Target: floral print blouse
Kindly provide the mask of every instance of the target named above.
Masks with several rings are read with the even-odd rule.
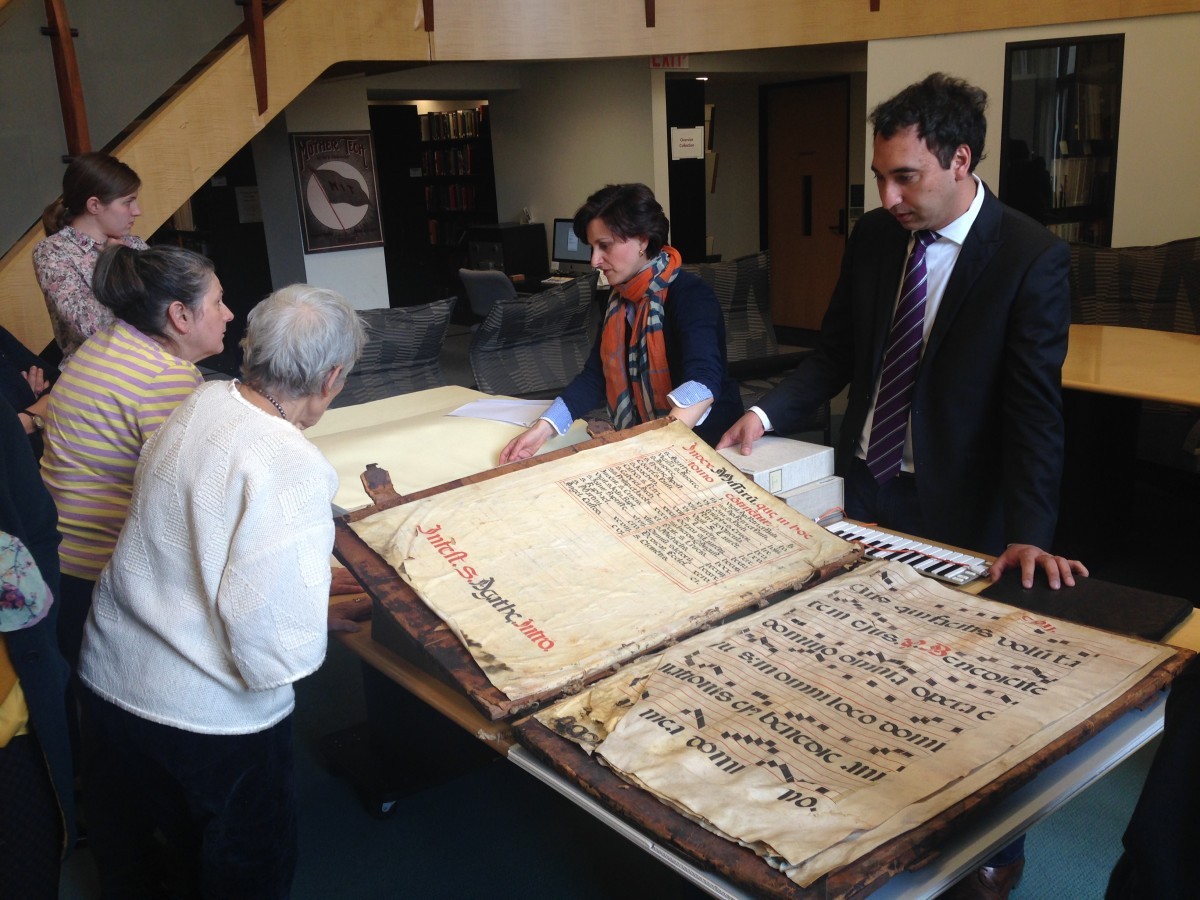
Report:
[[[114,314],[97,301],[92,291],[92,277],[96,263],[104,244],[66,224],[62,229],[38,243],[33,252],[33,262],[39,283],[44,295],[53,328],[55,340],[62,351],[65,362],[89,336],[113,323]],[[122,239],[127,246],[141,250],[148,246],[141,238],[131,235]]]

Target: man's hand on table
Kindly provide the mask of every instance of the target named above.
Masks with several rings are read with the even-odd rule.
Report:
[[[1088,576],[1089,572],[1082,562],[1051,554],[1033,545],[1025,544],[1010,544],[987,571],[991,581],[997,581],[1007,568],[1020,566],[1022,586],[1030,589],[1033,585],[1036,571],[1039,567],[1045,572],[1050,589],[1056,590],[1065,585],[1070,587],[1075,585],[1075,575]]]
[[[761,419],[753,411],[748,411],[731,426],[723,435],[716,446],[717,450],[736,445],[742,455],[751,455],[753,443],[763,436],[765,432]]]

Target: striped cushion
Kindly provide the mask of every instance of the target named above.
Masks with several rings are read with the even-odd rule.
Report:
[[[455,303],[455,298],[451,297],[419,306],[369,310],[358,313],[367,328],[368,338],[361,358],[348,377],[345,387],[332,403],[333,407],[348,406],[447,384],[439,360],[445,335]]]
[[[681,268],[697,275],[712,289],[720,303],[725,317],[728,361],[731,363],[779,354],[779,347],[771,320],[769,255],[767,250],[725,262],[687,265]]]
[[[1072,243],[1070,279],[1072,322],[1082,324],[1106,324],[1194,334],[1200,333],[1200,238],[1190,238],[1154,246],[1115,248],[1105,248]]]
[[[473,336],[469,351],[470,362],[479,390],[494,394],[554,396],[582,370],[592,345],[599,309],[594,297],[597,276],[595,272],[542,292],[497,301]]]
[[[1154,246],[1107,248],[1072,243],[1070,282],[1073,323],[1114,325],[1193,334],[1200,333],[1200,238],[1189,238]],[[1144,400],[1139,418],[1138,458],[1193,472],[1200,466],[1200,462],[1190,446],[1191,432],[1198,428],[1195,408]]]

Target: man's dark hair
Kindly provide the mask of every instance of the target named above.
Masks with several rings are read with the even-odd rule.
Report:
[[[941,73],[933,73],[920,82],[912,84],[890,99],[879,104],[870,115],[869,120],[874,127],[874,134],[888,140],[901,130],[915,125],[919,136],[944,168],[949,168],[957,148],[965,143],[971,151],[970,171],[974,171],[977,164],[982,158],[987,125],[985,116],[987,93],[961,79]]]

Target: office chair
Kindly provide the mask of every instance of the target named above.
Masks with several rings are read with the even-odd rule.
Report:
[[[511,299],[517,297],[517,292],[511,281],[501,270],[474,270],[463,268],[458,273],[467,295],[471,311],[478,316],[486,317],[494,304],[498,301]]]

